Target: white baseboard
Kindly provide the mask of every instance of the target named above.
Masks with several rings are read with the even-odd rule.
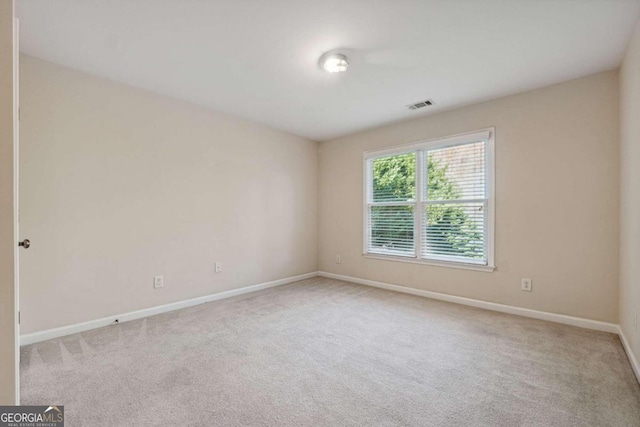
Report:
[[[620,327],[618,333],[619,336],[630,363],[639,383],[640,381],[640,363],[633,352],[629,343],[624,333]]]
[[[620,330],[617,324],[608,323],[599,321],[565,315],[529,309],[484,301],[441,293],[417,289],[408,287],[370,280],[320,271],[319,276],[400,292],[474,307],[543,320],[590,329],[618,334]]]
[[[305,274],[286,278],[231,290],[182,301],[102,318],[81,323],[41,331],[20,336],[20,344],[21,346],[90,330],[114,324],[116,318],[120,323],[147,317],[210,302],[278,286],[318,276],[317,271]]]

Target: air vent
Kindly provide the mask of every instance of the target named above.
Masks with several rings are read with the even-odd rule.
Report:
[[[434,102],[430,99],[423,101],[412,104],[406,106],[408,109],[413,110],[419,109],[425,107],[434,105]]]

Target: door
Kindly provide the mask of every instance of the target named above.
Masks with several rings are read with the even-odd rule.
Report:
[[[16,314],[15,327],[15,379],[16,389],[15,393],[16,404],[20,405],[20,333],[19,276],[19,258],[23,248],[28,248],[30,244],[29,240],[23,241],[19,241],[20,237],[19,230],[19,217],[20,213],[19,206],[19,117],[20,113],[19,104],[19,20],[14,17],[14,103],[14,166],[14,225],[15,241],[18,241],[18,249],[15,251],[14,308]]]

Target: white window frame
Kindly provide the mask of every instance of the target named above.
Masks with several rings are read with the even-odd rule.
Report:
[[[363,152],[363,256],[374,259],[425,264],[446,267],[480,271],[491,272],[495,270],[494,254],[495,234],[495,128],[491,127],[475,131],[376,150]],[[423,161],[422,157],[425,149],[432,150],[470,143],[480,141],[486,141],[485,152],[485,191],[487,202],[486,228],[487,232],[485,242],[486,261],[475,262],[468,259],[455,260],[455,257],[437,257],[421,258],[422,219],[421,208],[428,202],[422,199],[423,171]],[[416,197],[414,202],[405,203],[414,206],[414,254],[393,254],[369,251],[369,234],[368,218],[369,206],[376,205],[371,200],[373,179],[371,165],[373,160],[378,158],[416,152]]]

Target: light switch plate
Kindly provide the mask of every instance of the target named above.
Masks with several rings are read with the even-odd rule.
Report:
[[[164,281],[163,276],[159,275],[161,276],[154,276],[154,288],[163,288],[164,284]]]

